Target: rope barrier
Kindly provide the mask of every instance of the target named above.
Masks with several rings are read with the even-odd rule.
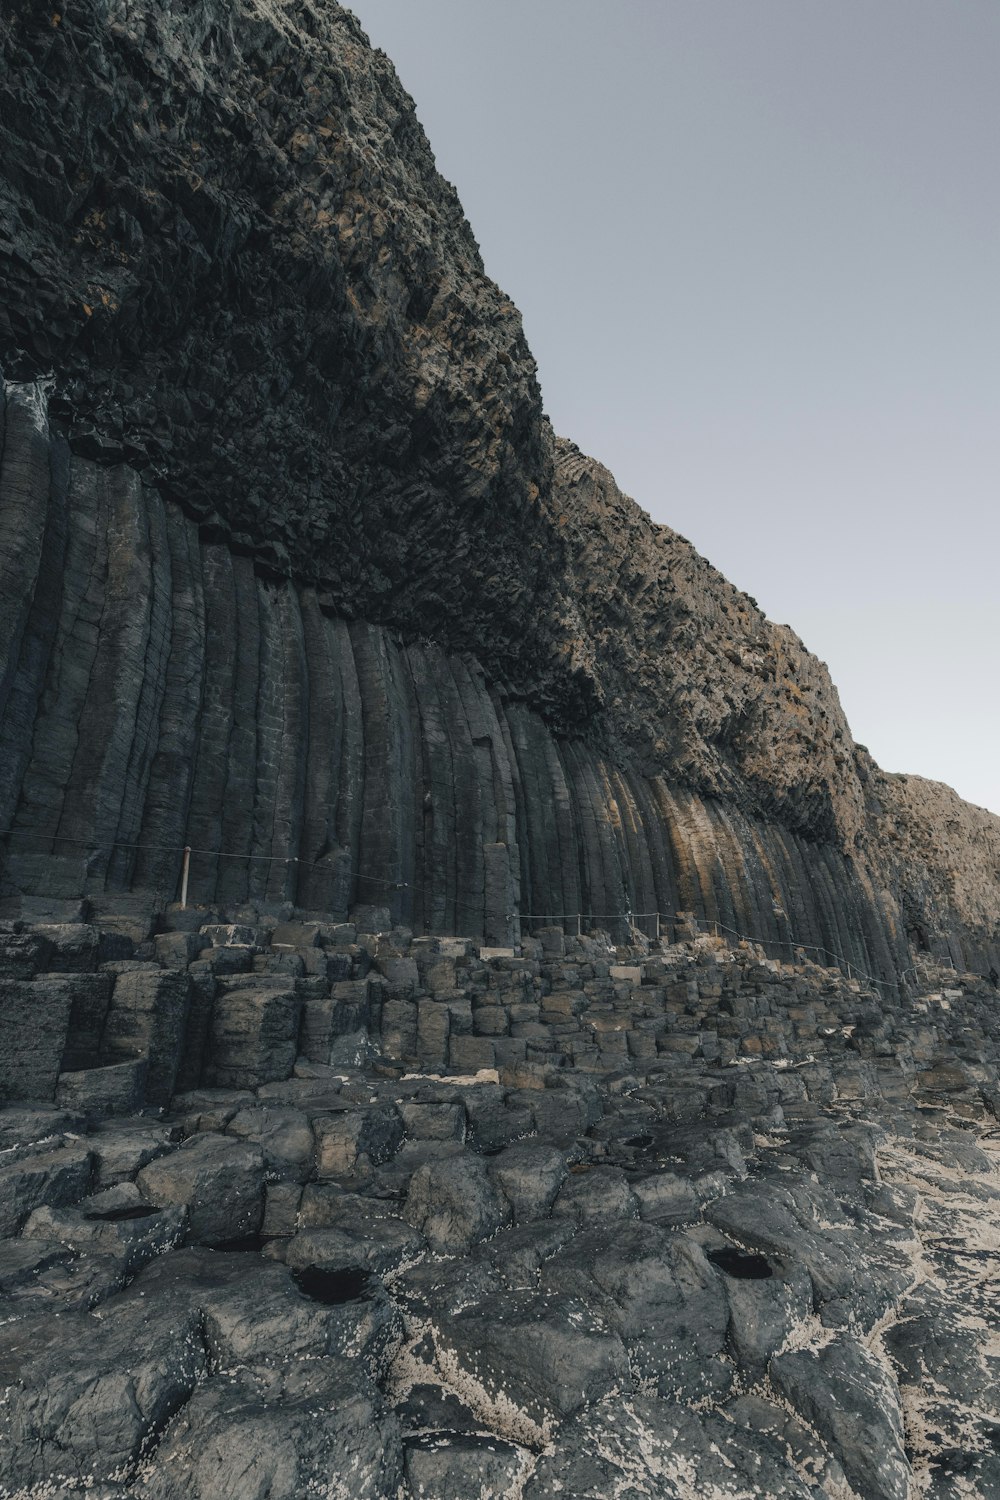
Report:
[[[69,843],[88,853],[110,853],[117,849],[182,856],[184,862],[183,905],[187,895],[187,861],[194,854],[213,858],[293,865],[301,868],[334,871],[335,867],[324,861],[312,861],[295,856],[236,853],[191,846],[166,846],[121,840],[98,844],[61,834],[36,834],[24,829],[10,828],[0,831],[0,838],[16,837],[39,843]],[[841,954],[818,945],[774,938],[763,938],[740,932],[712,919],[686,917],[694,925],[762,946],[779,947],[790,952],[817,953],[834,960],[836,966],[847,971],[848,976],[882,989],[900,990],[904,979],[921,971],[916,964],[901,972],[897,981],[886,981],[859,970],[855,962]],[[576,922],[578,936],[582,936],[582,924],[601,922],[624,922],[630,927],[643,920],[655,920],[658,940],[662,921],[673,925],[675,917],[658,912],[581,913],[544,914],[510,911],[503,914],[507,925]],[[415,887],[409,881],[394,881],[368,875],[354,869],[336,870],[337,877],[391,891],[411,890]],[[484,917],[485,907],[446,897],[447,906]]]
[[[855,978],[878,987],[897,990],[901,989],[900,981],[909,974],[918,972],[916,967],[905,970],[899,975],[899,981],[884,981],[861,971],[855,962],[838,953],[820,946],[796,941],[757,937],[740,932],[712,919],[693,917],[684,918],[697,926],[713,930],[716,936],[723,932],[741,941],[751,942],[760,946],[777,946],[793,953],[797,951],[818,953],[835,960],[836,967],[846,969],[849,978]],[[634,925],[635,920],[656,918],[658,933],[660,922],[674,923],[675,918],[658,912],[637,913],[628,912],[612,914],[595,914],[577,913],[556,915],[519,913],[521,922],[565,921],[572,920],[580,924],[584,922],[621,921]]]

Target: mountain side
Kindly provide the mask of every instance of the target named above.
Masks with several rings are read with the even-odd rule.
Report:
[[[601,922],[678,909],[779,945],[814,944],[889,983],[924,949],[987,972],[998,956],[997,821],[883,774],[854,743],[826,669],[670,530],[655,527],[603,469],[551,434],[516,309],[485,275],[474,238],[390,65],[341,6],[293,0],[186,5],[94,0],[50,14],[16,0],[3,16],[0,359],[7,377],[2,568],[5,581],[2,806],[8,895],[56,883],[68,895],[136,887],[163,901],[175,893],[185,843],[199,851],[191,874],[200,900],[284,901],[341,912],[377,898],[417,925],[510,936],[520,917]]]

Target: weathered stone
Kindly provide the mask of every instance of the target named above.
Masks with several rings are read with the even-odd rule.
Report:
[[[821,1347],[782,1354],[771,1360],[768,1372],[777,1388],[818,1432],[829,1441],[850,1482],[865,1500],[907,1500],[911,1492],[912,1474],[904,1449],[904,1427],[898,1389],[887,1367],[854,1339],[840,1334]]]
[[[145,1165],[174,1148],[170,1128],[145,1121],[121,1121],[99,1122],[86,1142],[94,1157],[94,1188],[103,1190],[133,1179]]]
[[[72,999],[72,984],[70,980],[46,976],[36,980],[13,980],[0,977],[0,1100],[53,1100],[67,1036]]]
[[[625,1349],[580,1302],[528,1293],[507,1293],[441,1322],[435,1329],[435,1341],[442,1368],[452,1385],[473,1393],[476,1405],[489,1414],[491,1428],[512,1441],[536,1445],[554,1431],[556,1423],[615,1388],[628,1375]]]
[[[187,1399],[207,1363],[196,1309],[168,1301],[129,1297],[120,1299],[111,1318],[97,1313],[68,1313],[12,1324],[1,1330],[0,1383],[5,1389],[0,1411],[0,1483],[15,1490],[48,1482],[110,1480],[129,1472],[143,1446]]]
[[[451,1140],[464,1141],[466,1132],[466,1111],[460,1103],[415,1101],[402,1101],[398,1106],[407,1136],[419,1140]]]
[[[543,1217],[548,1214],[567,1176],[566,1158],[563,1153],[536,1142],[525,1142],[508,1146],[490,1164],[490,1172],[511,1206],[515,1220],[519,1222]]]
[[[369,1171],[373,1167],[392,1158],[404,1138],[404,1124],[395,1106],[387,1105],[318,1116],[313,1123],[316,1145],[315,1156],[317,1173],[320,1177],[347,1175]]]
[[[96,1194],[74,1209],[46,1207],[35,1209],[26,1222],[23,1232],[29,1237],[61,1243],[76,1251],[96,1251],[120,1257],[127,1272],[134,1273],[145,1262],[171,1249],[181,1241],[186,1231],[187,1217],[184,1207],[150,1208],[133,1184],[128,1183]]]
[[[146,1200],[153,1205],[182,1204],[188,1208],[190,1239],[196,1243],[217,1244],[257,1233],[263,1218],[264,1161],[260,1147],[211,1134],[201,1134],[185,1142],[175,1151],[154,1160],[139,1172],[136,1181]]]
[[[293,990],[266,987],[236,989],[216,997],[212,1014],[210,1041],[210,1075],[218,1085],[231,1088],[254,1087],[260,1084],[289,1077],[296,1057],[301,1002]]]
[[[77,1111],[92,1120],[117,1115],[137,1115],[145,1104],[148,1063],[143,1059],[73,1072],[64,1072],[59,1075],[56,1092],[56,1101],[61,1107]]]
[[[485,1165],[475,1158],[465,1156],[453,1159],[426,1163],[417,1169],[410,1182],[404,1212],[405,1219],[424,1235],[433,1249],[443,1253],[465,1252],[474,1244],[489,1237],[510,1220],[510,1208],[506,1200],[491,1183]]]
[[[89,1150],[81,1144],[54,1145],[48,1151],[42,1146],[8,1163],[0,1163],[0,1237],[17,1233],[31,1211],[42,1205],[56,1206],[76,1202],[90,1190],[93,1174],[93,1158]]]
[[[358,1381],[355,1369],[337,1359],[287,1360],[276,1367],[260,1367],[213,1379],[196,1393],[167,1429],[141,1491],[146,1500],[247,1500],[266,1495],[271,1500],[299,1500],[303,1495],[328,1491],[332,1476],[349,1476],[350,1494],[358,1500],[380,1500],[397,1491],[402,1471],[402,1454],[397,1422],[384,1408],[374,1387]]]
[[[636,1219],[639,1215],[639,1205],[630,1188],[624,1172],[616,1168],[599,1167],[569,1177],[560,1189],[552,1207],[553,1214],[573,1216],[580,1223],[624,1219]]]
[[[190,980],[182,972],[142,970],[117,974],[102,1036],[99,1058],[104,1065],[144,1058],[147,1064],[146,1097],[150,1104],[167,1105],[173,1092],[181,1058],[190,999]]]
[[[361,1267],[378,1275],[384,1275],[419,1257],[424,1247],[424,1237],[402,1220],[388,1214],[352,1222],[350,1216],[345,1214],[345,1227],[309,1228],[301,1230],[290,1239],[284,1249],[284,1262],[293,1269],[314,1266],[331,1271]]]

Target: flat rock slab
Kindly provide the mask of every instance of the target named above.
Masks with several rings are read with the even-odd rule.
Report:
[[[52,1480],[110,1481],[130,1472],[150,1434],[158,1432],[190,1394],[199,1375],[207,1370],[198,1312],[181,1304],[124,1297],[115,1302],[113,1312],[71,1313],[24,1320],[0,1330],[0,1484],[15,1491]]]
[[[332,1359],[281,1362],[276,1368],[257,1367],[212,1380],[194,1395],[168,1429],[139,1492],[144,1500],[300,1500],[305,1495],[343,1494],[357,1500],[378,1500],[396,1493],[402,1473],[402,1450],[396,1418],[386,1411],[376,1390],[358,1378],[356,1369]]]
[[[769,1371],[773,1384],[834,1449],[851,1484],[865,1500],[908,1500],[914,1478],[904,1450],[904,1427],[899,1391],[887,1365],[851,1337],[840,1334],[818,1349],[803,1349],[778,1356],[770,1361]]]
[[[216,1244],[258,1233],[263,1216],[264,1160],[260,1146],[209,1133],[190,1138],[180,1148],[151,1162],[138,1173],[137,1184],[148,1202],[155,1205],[182,1204],[188,1208],[190,1238],[197,1243]]]

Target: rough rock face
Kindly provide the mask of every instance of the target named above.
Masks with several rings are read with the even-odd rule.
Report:
[[[365,934],[351,924],[226,922],[176,906],[144,926],[132,906],[127,956],[100,959],[98,924],[66,923],[57,945],[39,923],[0,933],[0,964],[28,1016],[71,980],[107,980],[104,1019],[77,1003],[48,1034],[78,1066],[72,1103],[61,1100],[65,1072],[24,1100],[18,1058],[0,1056],[0,1494],[34,1500],[81,1494],[96,1500],[304,1500],[528,1500],[654,1496],[670,1500],[988,1500],[999,1491],[995,1255],[1000,1226],[1000,1017],[989,981],[927,967],[916,996],[890,1005],[838,970],[766,959],[760,947],[708,938],[627,947],[549,929],[506,956],[462,938],[415,937],[403,928]],[[178,981],[200,991],[211,1018],[236,995],[286,994],[300,1051],[278,1076],[265,1052],[237,1087],[210,1085],[231,1040],[188,1010],[185,1035],[151,1027],[134,1062],[188,1067],[187,1086],[159,1110],[142,1085],[109,1108],[101,1035],[138,974],[166,1016]],[[267,1017],[245,1010],[246,1056]],[[61,975],[51,964],[88,953],[91,968]],[[322,1046],[314,1013],[333,1011]]]
[[[997,821],[883,775],[852,740],[824,667],[666,528],[655,528],[604,471],[549,431],[516,310],[484,276],[475,243],[391,69],[342,7],[295,0],[175,7],[96,0],[48,14],[15,0],[3,14],[0,361],[7,372],[0,509],[0,810],[8,892],[77,895],[131,887],[172,897],[184,843],[196,848],[191,889],[203,899],[287,901],[345,915],[357,902],[390,902],[395,917],[432,929],[511,937],[516,914],[609,919],[681,909],[776,945],[812,944],[887,982],[928,948],[986,972],[997,963]]]

